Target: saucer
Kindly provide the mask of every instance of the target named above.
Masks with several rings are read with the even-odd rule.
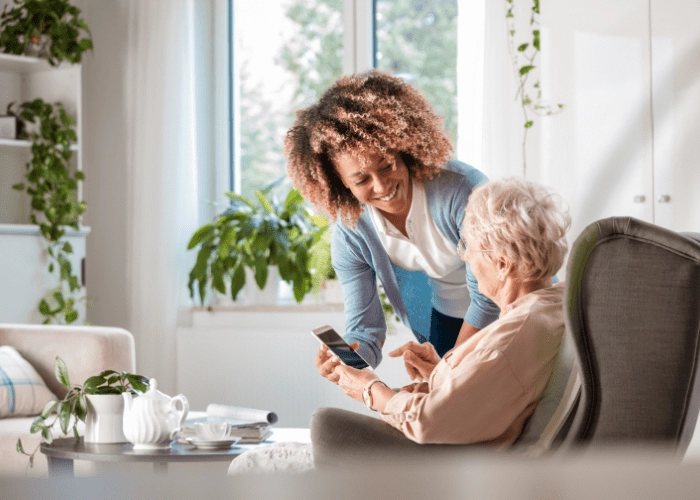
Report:
[[[241,439],[238,437],[228,438],[220,440],[203,440],[196,437],[189,437],[184,439],[189,443],[193,445],[198,449],[207,450],[216,450],[225,449],[229,448],[238,442]]]

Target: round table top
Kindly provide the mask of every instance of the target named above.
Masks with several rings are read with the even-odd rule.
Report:
[[[251,447],[256,445],[236,445],[229,448],[216,450],[207,450],[197,449],[193,445],[176,442],[172,443],[170,448],[158,450],[142,450],[134,451],[132,443],[108,444],[85,443],[82,437],[78,440],[71,438],[54,439],[52,444],[42,443],[39,450],[47,456],[61,459],[118,462],[185,462],[208,461],[222,461],[231,460]],[[272,437],[260,444],[269,444],[285,441],[306,441],[308,434],[308,429],[274,429]]]

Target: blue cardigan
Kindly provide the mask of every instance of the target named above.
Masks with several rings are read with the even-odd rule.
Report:
[[[431,310],[434,306],[439,312],[445,310],[438,302],[439,298],[431,290],[437,284],[422,271],[407,271],[392,264],[378,236],[366,209],[353,230],[340,222],[333,227],[331,250],[332,262],[343,290],[346,321],[345,328],[345,338],[349,343],[360,341],[358,353],[375,368],[382,359],[381,350],[385,340],[386,324],[377,289],[377,277],[381,281],[388,298],[398,316],[406,326],[412,329],[419,340],[429,339]],[[460,236],[465,207],[472,190],[475,186],[488,180],[486,176],[474,168],[458,161],[449,161],[441,175],[424,184],[429,209],[438,230],[457,246]],[[477,280],[466,264],[466,280],[471,300],[464,321],[478,328],[483,328],[498,318],[500,311],[492,301],[479,293]]]

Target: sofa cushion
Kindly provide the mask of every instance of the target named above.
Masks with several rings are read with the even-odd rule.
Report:
[[[51,392],[37,372],[17,351],[13,346],[0,346],[0,418],[9,417],[38,415],[48,402],[57,399],[55,395]]]

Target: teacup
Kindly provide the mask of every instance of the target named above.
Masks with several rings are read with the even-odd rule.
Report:
[[[199,440],[204,441],[219,441],[228,438],[230,429],[230,424],[226,422],[199,422],[194,424],[195,437]]]

